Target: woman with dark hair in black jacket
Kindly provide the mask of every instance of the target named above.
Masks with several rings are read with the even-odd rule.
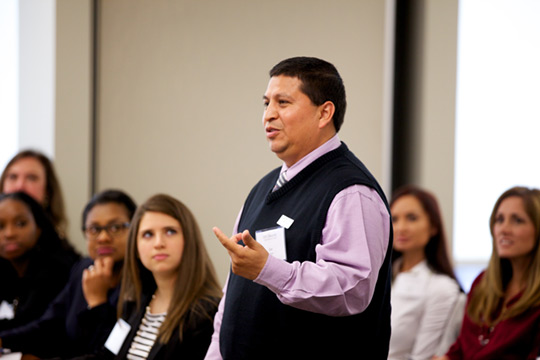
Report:
[[[0,271],[2,282],[0,289],[0,303],[4,310],[1,314],[0,325],[0,330],[10,329],[27,323],[41,316],[49,304],[63,288],[67,282],[70,271],[76,259],[71,252],[66,250],[57,232],[40,204],[27,194],[20,192],[0,195]]]
[[[116,309],[129,225],[136,206],[130,196],[119,190],[107,190],[94,195],[84,209],[82,216],[82,227],[87,243],[89,257],[83,259],[73,267],[68,283],[40,318],[28,324],[6,331],[0,332],[0,345],[11,350],[44,358],[59,358],[63,359],[93,352],[94,349],[102,346],[116,320]]]

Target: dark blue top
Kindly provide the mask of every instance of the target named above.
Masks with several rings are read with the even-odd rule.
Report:
[[[0,258],[0,302],[5,301],[14,306],[14,319],[0,319],[0,332],[26,324],[39,318],[45,311],[50,304],[66,285],[71,270],[78,259],[76,253],[62,249],[53,250],[36,245],[28,254],[29,259],[27,268],[23,276],[19,276],[15,269],[8,260]],[[40,238],[39,242],[53,240]]]
[[[102,346],[116,322],[116,308],[119,292],[119,286],[109,291],[107,303],[97,306],[89,310],[82,289],[82,271],[94,262],[91,258],[86,258],[79,261],[74,267],[67,285],[49,306],[44,314],[37,320],[20,327],[0,333],[3,347],[16,351],[33,354],[41,358],[52,357],[73,357],[77,355],[90,353]]]

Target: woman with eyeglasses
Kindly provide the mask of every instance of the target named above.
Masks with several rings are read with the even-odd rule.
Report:
[[[63,250],[60,238],[41,206],[31,196],[21,192],[0,195],[0,331],[28,323],[40,317],[46,309],[48,305],[58,294],[66,284],[72,264],[69,258]]]
[[[68,358],[90,353],[102,346],[106,339],[116,320],[116,308],[119,292],[129,225],[136,206],[133,200],[124,192],[117,190],[108,190],[95,195],[86,206],[82,214],[83,231],[85,235],[89,257],[82,260],[75,266],[67,285],[52,303],[41,318],[25,326],[0,333],[0,347],[37,356],[41,358]]]

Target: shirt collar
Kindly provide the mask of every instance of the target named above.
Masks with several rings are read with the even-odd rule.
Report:
[[[337,149],[341,145],[341,141],[336,133],[332,138],[305,156],[297,162],[290,167],[283,163],[280,174],[285,171],[287,172],[286,176],[288,181],[289,181],[300,172],[310,164],[317,159],[323,155],[331,151]]]
[[[427,260],[424,259],[409,270],[405,273],[412,274],[416,274],[428,271],[430,271],[430,269],[427,263]],[[399,268],[401,267],[402,259],[400,258],[394,262],[393,267],[393,275],[396,276],[399,274]]]

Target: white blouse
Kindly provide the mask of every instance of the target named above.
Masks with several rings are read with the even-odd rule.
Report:
[[[446,275],[434,273],[428,266],[426,261],[422,261],[409,271],[399,273],[392,282],[391,301],[392,309],[391,320],[392,332],[390,341],[389,360],[411,360],[429,359],[435,355],[451,314],[460,294],[460,290],[456,281]]]

